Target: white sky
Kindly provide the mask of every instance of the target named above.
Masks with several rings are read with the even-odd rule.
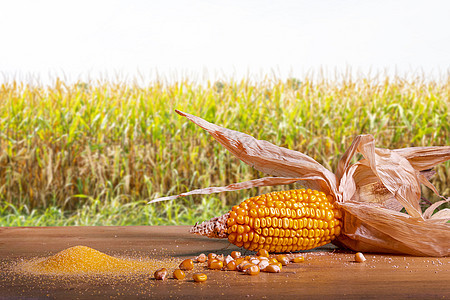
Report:
[[[0,80],[27,78],[31,75],[42,80],[57,76],[64,76],[68,79],[107,77],[113,77],[120,72],[121,77],[132,78],[138,76],[138,72],[146,78],[154,76],[156,71],[172,79],[180,75],[238,77],[250,74],[288,76],[301,76],[309,71],[318,72],[320,68],[341,73],[347,68],[364,73],[387,70],[402,73],[422,71],[428,74],[447,74],[450,67],[450,1],[357,0],[277,1],[232,0],[222,1],[211,0],[109,1],[42,1],[0,0]]]

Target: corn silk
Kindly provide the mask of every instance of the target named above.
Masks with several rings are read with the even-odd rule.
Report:
[[[422,147],[414,147],[392,150],[375,147],[375,139],[371,134],[358,135],[341,158],[335,174],[310,157],[300,152],[277,146],[267,141],[256,139],[250,135],[218,126],[193,115],[176,110],[180,114],[207,131],[230,152],[239,159],[257,170],[276,177],[267,177],[236,183],[223,187],[211,187],[195,190],[177,195],[155,199],[151,203],[196,194],[207,194],[245,189],[254,187],[283,185],[298,182],[307,187],[329,193],[334,196],[336,205],[342,210],[344,223],[341,233],[333,243],[355,251],[401,254],[420,256],[450,256],[450,209],[446,208],[434,213],[437,208],[450,200],[441,196],[429,180],[434,173],[431,169],[436,165],[450,159],[450,146]],[[419,203],[421,195],[420,184],[424,184],[442,199],[422,212]],[[357,153],[362,154],[362,159],[352,164],[352,160]],[[400,212],[404,208],[406,213]]]

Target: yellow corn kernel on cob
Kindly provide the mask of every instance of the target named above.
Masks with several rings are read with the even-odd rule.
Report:
[[[339,235],[342,226],[341,213],[334,205],[332,196],[313,190],[300,189],[278,192],[274,192],[250,198],[233,207],[229,213],[200,224],[196,224],[191,230],[192,233],[204,235],[209,237],[226,238],[232,243],[239,247],[243,247],[249,250],[256,251],[263,248],[269,252],[287,252],[310,249],[327,244]]]

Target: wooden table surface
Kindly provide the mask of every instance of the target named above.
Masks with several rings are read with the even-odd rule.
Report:
[[[193,283],[191,273],[182,281],[171,279],[163,281],[154,281],[151,275],[142,274],[131,278],[95,278],[76,277],[69,279],[48,278],[40,276],[18,274],[14,272],[14,264],[23,260],[51,255],[72,246],[84,245],[111,255],[149,257],[174,257],[181,262],[185,258],[193,258],[199,254],[212,252],[228,254],[237,249],[225,240],[210,239],[189,234],[187,226],[142,226],[138,227],[70,227],[0,228],[0,299],[25,298],[87,299],[98,298],[154,298],[191,299],[223,298],[306,299],[319,298],[342,299],[363,298],[368,299],[401,298],[428,299],[433,298],[450,299],[450,257],[441,258],[401,256],[378,254],[365,254],[367,261],[363,263],[354,263],[354,253],[339,250],[330,245],[305,253],[306,262],[285,266],[280,274],[261,273],[257,276],[249,276],[238,272],[205,270],[209,280],[203,283]]]

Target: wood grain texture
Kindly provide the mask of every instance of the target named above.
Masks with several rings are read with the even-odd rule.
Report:
[[[227,254],[238,249],[225,240],[211,239],[188,234],[189,226],[142,226],[140,227],[51,227],[29,228],[0,228],[0,299],[17,298],[55,298],[60,299],[125,298],[220,299],[229,298],[306,299],[321,298],[342,299],[363,298],[367,299],[394,298],[409,298],[420,299],[439,298],[450,299],[450,257],[442,258],[365,254],[367,261],[363,263],[354,263],[354,253],[335,249],[330,245],[305,253],[305,263],[290,264],[277,274],[262,273],[258,276],[249,276],[236,272],[213,271],[205,270],[209,280],[204,283],[193,283],[192,272],[182,281],[171,279],[162,282],[153,280],[153,272],[130,277],[90,277],[52,278],[19,274],[14,272],[14,264],[22,260],[50,255],[75,245],[85,245],[108,254],[121,256],[163,258],[169,256],[178,259],[192,258],[199,254],[212,252]]]

